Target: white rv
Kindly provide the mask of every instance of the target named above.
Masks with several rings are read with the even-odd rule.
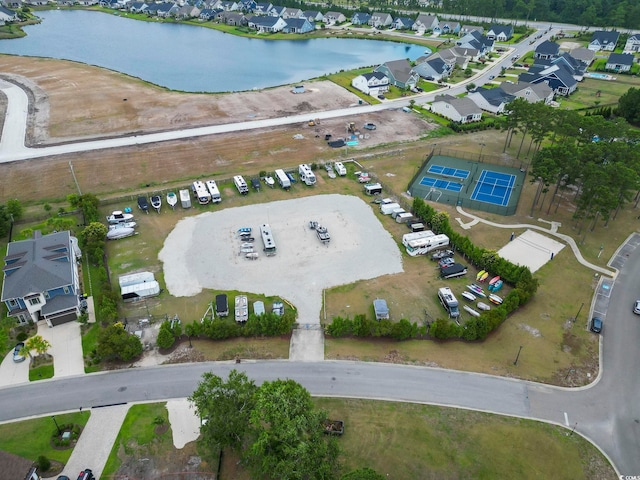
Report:
[[[261,237],[263,242],[264,247],[263,249],[264,253],[268,256],[272,256],[276,254],[276,246],[270,226],[267,224],[263,224],[260,228]]]
[[[308,164],[300,164],[299,167],[299,172],[300,180],[309,186],[315,185],[316,181],[316,177]]]
[[[211,180],[207,180],[209,181],[206,181],[206,186],[211,196],[211,201],[212,203],[216,203],[221,202],[222,198],[221,197],[220,192],[215,181]]]
[[[233,180],[235,185],[237,189],[240,194],[244,195],[248,194],[249,190],[249,189],[246,182],[242,176],[238,175],[233,177]]]
[[[247,296],[243,295],[239,295],[235,297],[235,318],[236,322],[243,323],[248,320],[248,301]]]
[[[459,306],[458,302],[453,293],[449,287],[443,287],[438,289],[438,297],[441,303],[445,309],[448,313],[449,317],[456,318],[460,316]]]
[[[335,162],[334,165],[335,170],[338,175],[340,176],[344,176],[347,174],[347,170],[343,163],[341,162]]]
[[[409,241],[418,239],[420,238],[431,237],[435,235],[432,231],[428,230],[422,230],[420,231],[408,233],[403,235],[402,240],[402,242],[405,247],[407,246]]]
[[[449,237],[443,234],[415,239],[407,242],[402,241],[406,248],[407,253],[411,256],[424,255],[433,250],[444,247],[449,245]]]
[[[187,189],[181,189],[179,192],[180,199],[182,208],[186,209],[191,208],[191,200],[189,192]]]
[[[389,203],[385,204],[381,204],[380,207],[381,213],[385,215],[389,215],[395,210],[401,208],[399,204],[397,203]]]
[[[192,190],[200,205],[204,205],[208,204],[211,199],[211,195],[203,181],[195,181],[192,185]]]
[[[278,182],[283,189],[288,190],[291,186],[291,182],[289,178],[282,168],[277,170],[275,170],[275,175]]]
[[[370,195],[374,195],[383,193],[382,192],[382,187],[380,183],[374,183],[370,184],[365,184],[364,186],[365,194]]]

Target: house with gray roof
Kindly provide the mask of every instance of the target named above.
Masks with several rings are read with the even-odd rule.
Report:
[[[0,7],[0,24],[3,24],[7,22],[12,22],[20,20],[16,12],[8,8],[1,6]]]
[[[285,20],[286,24],[284,28],[283,27],[283,32],[288,33],[295,33],[302,34],[310,32],[315,30],[314,24],[310,22],[307,18],[289,18]]]
[[[480,121],[482,117],[482,111],[471,99],[464,97],[460,98],[445,94],[436,96],[430,107],[431,111],[457,123],[467,123]]]
[[[58,232],[43,236],[39,231],[35,231],[31,239],[8,243],[3,269],[4,279],[0,300],[6,305],[9,317],[14,317],[19,324],[27,324],[45,320],[49,327],[76,320],[81,312],[81,303],[78,271],[76,254],[69,231]]]
[[[273,17],[268,15],[266,16],[254,16],[248,19],[248,24],[249,28],[253,28],[259,32],[270,32],[270,33],[282,31],[286,25],[285,20],[279,17]]]
[[[634,55],[627,53],[620,54],[616,53],[611,53],[607,61],[605,69],[611,71],[621,73],[629,72],[634,62]]]
[[[371,17],[371,14],[367,13],[359,12],[355,12],[357,13],[354,13],[351,19],[351,23],[354,25],[368,25],[368,23]]]
[[[512,38],[514,32],[513,25],[504,25],[494,24],[487,30],[486,36],[489,40],[493,40],[499,42],[505,42]]]
[[[555,94],[559,95],[568,96],[576,90],[578,82],[568,70],[561,64],[555,64],[548,66],[536,64],[529,68],[528,72],[519,74],[519,82],[533,83],[534,84],[545,83],[554,90]]]
[[[473,31],[478,31],[481,35],[484,34],[484,29],[482,26],[470,25],[463,25],[460,29],[459,34],[463,36]]]
[[[411,29],[412,26],[414,22],[411,18],[405,17],[397,17],[394,21],[393,19],[392,25],[395,29],[402,30],[406,30]]]
[[[244,26],[248,24],[248,20],[243,13],[235,11],[220,11],[215,17],[219,22],[227,25],[236,26]]]
[[[177,19],[183,19],[196,18],[200,16],[201,10],[197,7],[192,5],[186,4],[184,6],[180,7],[178,11],[175,15]]]
[[[459,22],[447,21],[443,21],[433,28],[433,33],[446,35],[449,34],[459,34],[461,27]]]
[[[376,97],[389,91],[389,79],[383,72],[373,72],[359,75],[352,79],[351,85],[363,93]]]
[[[628,37],[627,41],[626,41],[624,49],[624,53],[627,53],[640,52],[640,34],[636,34]]]
[[[479,87],[468,93],[467,97],[472,100],[475,104],[483,110],[496,114],[502,114],[507,104],[514,100],[515,96],[511,95],[500,88],[494,88],[488,89],[483,87]]]
[[[308,10],[303,12],[303,17],[308,19],[311,23],[319,22],[323,22],[324,18],[324,16],[321,11],[317,11]]]
[[[389,13],[373,12],[367,24],[375,28],[386,27],[392,25],[393,21],[393,17]]]
[[[128,10],[133,13],[143,13],[147,11],[149,7],[149,5],[144,2],[133,2],[129,4]]]
[[[420,77],[413,69],[409,61],[405,59],[387,62],[375,68],[373,72],[380,72],[385,74],[389,79],[390,84],[394,85],[399,88],[404,89],[415,87],[418,82]]]
[[[575,59],[583,63],[586,67],[590,66],[595,58],[595,52],[584,47],[580,47],[570,51],[570,55]]]
[[[254,5],[253,13],[257,15],[266,15],[273,7],[272,3],[266,2],[259,2]]]
[[[475,30],[468,33],[458,40],[456,41],[456,45],[460,47],[467,48],[475,49],[479,51],[481,56],[491,52],[493,49],[494,41],[489,39],[478,31]]]
[[[297,8],[286,8],[281,12],[281,17],[286,20],[287,19],[294,19],[303,18],[303,12],[301,9]]]
[[[418,62],[413,69],[419,76],[427,80],[439,82],[448,77],[453,69],[453,65],[446,62],[436,54],[433,54],[436,56],[429,56],[423,61],[418,61]]]
[[[435,27],[439,25],[439,21],[437,17],[438,16],[420,13],[414,22],[412,30],[421,32],[432,31]]]
[[[525,82],[520,82],[516,83],[510,82],[503,82],[500,87],[506,93],[515,97],[523,99],[530,103],[544,102],[545,104],[549,104],[553,101],[554,95],[553,89],[544,83],[533,84]]]
[[[331,12],[327,12],[324,16],[324,20],[325,24],[330,24],[328,25],[344,23],[347,19],[346,19],[345,15],[340,12],[330,11]]]
[[[557,43],[546,40],[538,45],[534,53],[534,59],[550,59],[554,58],[559,55],[560,47]]]
[[[588,46],[589,49],[596,52],[601,50],[610,51],[614,51],[618,40],[620,35],[618,31],[595,31],[592,36],[592,38]]]

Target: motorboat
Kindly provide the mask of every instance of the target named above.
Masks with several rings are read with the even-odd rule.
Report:
[[[137,199],[138,208],[148,214],[149,209],[149,205],[148,200],[146,196],[139,196]]]
[[[133,221],[134,216],[130,213],[124,213],[118,210],[112,212],[112,214],[106,217],[108,224],[118,224]]]
[[[167,204],[174,210],[178,200],[178,199],[176,194],[174,192],[170,192],[166,194],[167,200]]]
[[[275,180],[270,176],[268,176],[264,178],[265,183],[269,186],[269,187],[274,188],[275,184]]]
[[[159,213],[160,213],[161,206],[162,202],[161,197],[160,195],[154,195],[150,197],[152,207]]]
[[[112,230],[124,228],[135,228],[137,225],[137,223],[133,221],[128,221],[130,222],[125,222],[114,224],[110,224],[108,228],[110,230]]]
[[[107,233],[106,238],[110,240],[115,240],[124,238],[135,235],[135,229],[131,227],[124,227],[122,228],[118,228],[110,229]]]

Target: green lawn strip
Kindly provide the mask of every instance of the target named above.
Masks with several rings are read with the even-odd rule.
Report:
[[[357,468],[371,467],[384,476],[395,479],[436,478],[473,478],[477,479],[508,478],[528,479],[547,478],[562,479],[597,478],[593,471],[610,473],[599,478],[614,478],[613,470],[598,450],[578,435],[568,435],[569,431],[559,427],[533,421],[462,410],[423,405],[364,400],[350,400],[317,398],[313,400],[318,407],[327,410],[329,418],[343,420],[345,424],[345,434],[338,439],[343,451],[344,472]]]
[[[100,371],[100,367],[99,364],[94,364],[92,360],[92,352],[96,348],[98,337],[100,330],[100,325],[96,322],[95,324],[82,325],[82,342],[83,356],[85,359],[85,373],[91,373]],[[87,364],[91,362],[91,365]]]
[[[9,452],[27,459],[35,461],[39,455],[43,455],[49,459],[64,463],[68,461],[73,450],[72,448],[61,450],[52,448],[51,437],[57,433],[55,424],[50,415],[45,417],[0,425],[0,449]],[[91,412],[75,413],[54,415],[58,425],[75,424],[85,427]]]
[[[42,380],[52,378],[54,374],[54,364],[44,365],[37,367],[29,369],[29,380],[32,381]]]
[[[160,435],[156,434],[155,430],[157,426],[156,419],[161,418],[169,425],[168,414],[165,402],[160,403],[140,404],[131,406],[115,441],[101,478],[110,478],[114,476],[122,462],[120,455],[128,456],[133,454],[141,447],[154,447],[155,455],[162,455],[162,451],[169,451],[173,449],[172,436],[172,431],[170,427]]]

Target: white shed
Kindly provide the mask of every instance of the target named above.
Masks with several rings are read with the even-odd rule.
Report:
[[[121,289],[124,287],[147,282],[151,282],[155,280],[153,272],[144,271],[142,272],[119,276],[119,285]]]
[[[150,281],[126,286],[121,289],[121,294],[123,301],[128,302],[135,301],[144,298],[156,296],[160,294],[160,287],[157,281]]]

